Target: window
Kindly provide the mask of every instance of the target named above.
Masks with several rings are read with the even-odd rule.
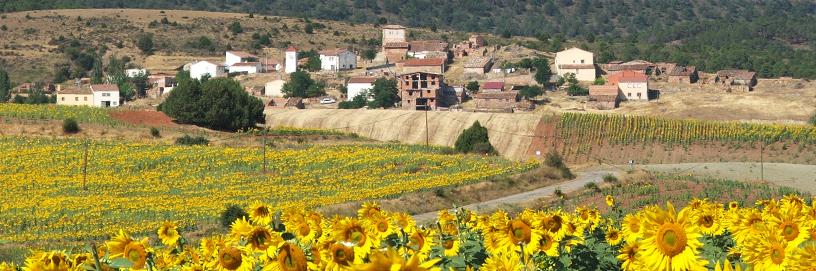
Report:
[[[65,101],[65,97],[61,97],[61,100],[64,101]]]
[[[79,101],[79,97],[75,97],[75,101]]]
[[[586,62],[582,59],[582,60],[579,61],[582,63],[582,64]]]
[[[640,98],[641,98],[641,93],[637,93],[637,97]]]
[[[84,97],[84,101],[87,101],[88,100],[87,97]]]
[[[105,97],[109,97],[110,95],[110,93],[101,93],[103,94],[101,96]]]
[[[631,97],[631,93],[627,93],[627,96],[630,97]]]

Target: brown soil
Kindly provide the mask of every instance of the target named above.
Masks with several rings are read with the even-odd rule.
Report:
[[[112,111],[110,114],[114,119],[130,124],[147,126],[154,127],[163,127],[174,126],[176,125],[171,118],[162,112],[154,111]]]

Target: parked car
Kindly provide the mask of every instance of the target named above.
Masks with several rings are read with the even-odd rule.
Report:
[[[320,104],[331,104],[336,102],[337,101],[333,98],[327,97],[328,98],[323,98],[320,102]]]

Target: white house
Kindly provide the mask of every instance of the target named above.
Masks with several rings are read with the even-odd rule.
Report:
[[[120,99],[119,94],[119,89],[117,85],[111,84],[95,84],[90,86],[90,88],[93,94],[93,106],[98,107],[118,107]]]
[[[364,92],[370,91],[373,87],[373,85],[377,78],[369,77],[353,77],[348,80],[347,85],[347,100],[350,101],[355,97]]]
[[[648,76],[644,74],[634,71],[623,71],[611,75],[607,77],[608,84],[617,85],[624,97],[626,101],[639,100],[649,100],[648,91],[649,88],[648,83]]]
[[[242,51],[226,51],[225,54],[225,62],[224,62],[226,66],[231,66],[237,63],[254,62],[258,62],[258,57],[252,54],[247,53]]]
[[[274,80],[266,83],[265,85],[264,92],[264,96],[276,98],[280,98],[284,97],[284,95],[282,91],[283,86],[286,82],[283,80],[277,79],[279,80]]]
[[[209,75],[210,78],[221,77],[226,76],[226,69],[224,65],[217,64],[207,61],[200,61],[190,65],[189,71],[190,73],[190,77],[196,79],[201,79],[205,75]]]
[[[148,73],[146,69],[128,69],[126,70],[125,71],[126,75],[131,78],[136,77],[142,75],[147,75]]]
[[[298,49],[293,46],[289,46],[285,52],[285,73],[289,74],[294,72],[297,71],[297,60],[298,62],[297,54],[297,50]]]
[[[575,74],[576,79],[580,81],[594,81],[596,78],[596,72],[594,62],[594,56],[592,52],[587,51],[574,47],[556,53],[555,62],[556,74],[563,77],[570,73]]]
[[[357,62],[357,56],[352,52],[346,49],[334,49],[330,50],[326,50],[320,51],[321,69],[325,71],[336,71],[350,69],[355,69]]]
[[[262,67],[261,63],[257,62],[243,62],[239,63],[236,63],[228,67],[230,73],[243,73],[252,74],[257,73],[261,71]]]

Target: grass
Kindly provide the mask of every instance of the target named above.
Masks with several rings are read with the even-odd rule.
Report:
[[[110,117],[108,109],[94,107],[80,106],[65,106],[52,104],[44,105],[15,104],[13,103],[0,103],[0,117],[11,118],[34,120],[58,120],[73,119],[80,123],[93,123],[114,125],[119,122]]]
[[[84,141],[68,139],[63,140],[3,137],[0,142],[0,197],[14,205],[0,205],[0,239],[15,244],[23,243],[32,248],[73,246],[80,240],[107,238],[120,228],[131,232],[151,234],[165,220],[177,221],[188,229],[203,224],[213,224],[225,206],[260,201],[269,203],[277,209],[308,208],[344,202],[386,197],[452,185],[468,183],[527,170],[535,164],[511,162],[498,157],[444,154],[444,149],[392,144],[311,146],[300,149],[267,150],[267,174],[262,173],[264,159],[259,148],[160,145],[125,142],[91,141],[88,146],[87,182],[83,175]]]

